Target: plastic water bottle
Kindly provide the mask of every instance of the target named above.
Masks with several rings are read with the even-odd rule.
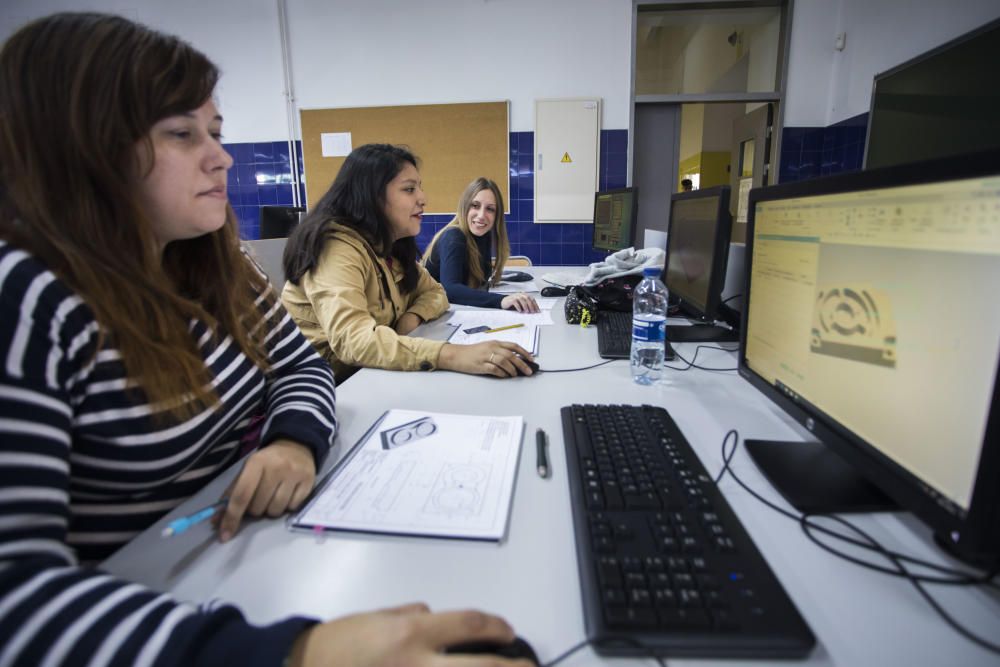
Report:
[[[654,267],[646,267],[643,272],[643,279],[635,289],[633,297],[633,312],[631,358],[631,372],[634,382],[643,385],[655,384],[659,379],[664,365],[666,322],[668,306],[668,290],[660,279],[661,269]]]

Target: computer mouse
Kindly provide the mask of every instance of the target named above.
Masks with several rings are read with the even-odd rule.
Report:
[[[445,654],[490,654],[505,658],[516,659],[527,659],[536,665],[540,665],[536,654],[530,644],[521,637],[516,637],[513,641],[507,644],[501,644],[490,642],[472,642],[450,646],[445,649]]]
[[[564,296],[568,295],[569,290],[565,288],[554,287],[552,286],[548,286],[541,289],[540,294],[544,297],[555,297]]]
[[[539,365],[535,361],[527,359],[521,357],[521,360],[531,368],[533,374],[537,374],[539,371]],[[525,376],[525,375],[515,363],[515,367],[518,376]]]
[[[519,271],[503,271],[501,278],[502,280],[508,282],[526,282],[533,279],[533,275]]]

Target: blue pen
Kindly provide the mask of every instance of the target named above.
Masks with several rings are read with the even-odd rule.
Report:
[[[180,534],[192,527],[214,516],[219,510],[224,509],[228,501],[228,498],[223,498],[218,502],[195,513],[184,517],[179,518],[169,523],[161,532],[161,536],[165,538]]]

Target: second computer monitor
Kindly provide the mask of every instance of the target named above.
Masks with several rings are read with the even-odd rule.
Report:
[[[730,186],[718,186],[684,193],[677,193],[672,196],[667,242],[667,253],[664,271],[664,281],[672,298],[678,300],[683,314],[701,323],[712,323],[719,315],[720,300],[724,284],[731,232],[731,217],[729,211]],[[693,329],[682,333],[696,335],[699,331]],[[700,328],[700,332],[708,334],[707,330]]]
[[[597,192],[595,196],[592,249],[613,252],[633,246],[637,215],[637,188],[623,188],[607,191]]]

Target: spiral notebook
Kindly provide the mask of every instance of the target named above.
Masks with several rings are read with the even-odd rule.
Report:
[[[498,417],[449,414],[392,409],[382,415],[321,482],[301,511],[290,519],[290,528],[311,531],[335,530],[497,541],[506,535],[524,425],[522,416]]]

